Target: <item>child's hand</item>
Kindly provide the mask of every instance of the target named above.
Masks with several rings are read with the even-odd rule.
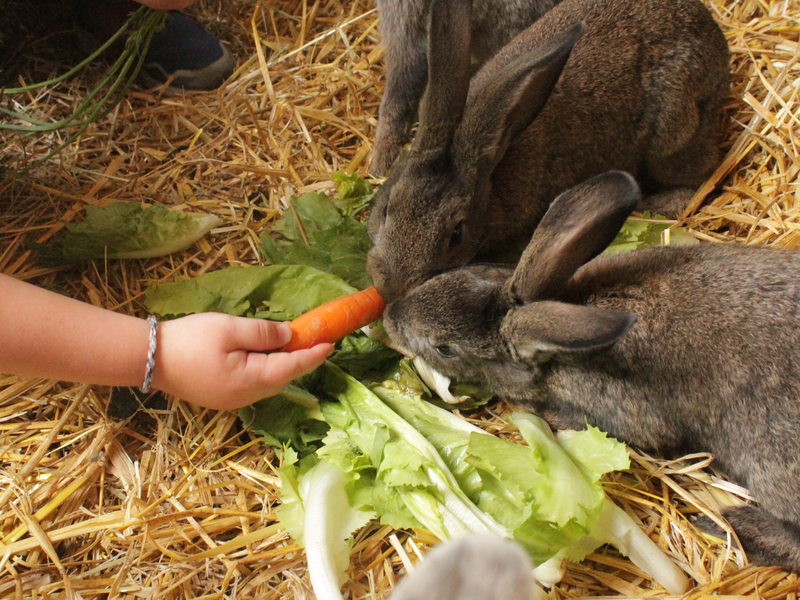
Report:
[[[278,352],[266,353],[283,347],[291,338],[291,332],[287,324],[214,313],[203,313],[159,323],[155,366],[153,372],[153,387],[197,405],[215,409],[236,409],[280,392],[294,379],[312,371],[323,363],[333,350],[332,344],[320,344],[309,349],[288,353]]]

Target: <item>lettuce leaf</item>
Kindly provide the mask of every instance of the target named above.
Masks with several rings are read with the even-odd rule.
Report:
[[[199,277],[183,282],[155,284],[147,290],[145,304],[149,311],[165,316],[174,316],[213,311],[239,316],[266,318],[274,320],[290,320],[323,303],[356,291],[337,276],[303,265],[276,265],[261,267],[233,267],[205,274]]]
[[[642,217],[629,217],[623,225],[618,234],[604,252],[609,253],[625,252],[648,246],[663,246],[662,235],[669,228],[669,245],[690,245],[700,243],[697,239],[689,234],[687,229],[683,227],[674,227],[675,222],[667,220],[662,216],[650,217],[649,212],[645,212]]]
[[[221,223],[221,218],[212,215],[176,212],[158,204],[145,208],[135,202],[121,202],[102,207],[86,206],[86,219],[78,224],[66,224],[66,229],[56,235],[50,244],[33,244],[40,260],[49,264],[59,264],[106,258],[118,259],[149,258],[171,254],[188,247]]]
[[[521,413],[515,414],[515,422],[529,446],[524,446],[498,438],[470,425],[456,415],[425,402],[420,396],[378,386],[372,389],[378,396],[431,442],[471,501],[505,527],[511,535],[523,544],[537,565],[560,553],[579,561],[599,544],[582,544],[595,526],[605,497],[599,476],[611,470],[628,468],[629,460],[625,446],[594,429],[576,433],[571,439],[572,450],[587,464],[576,462],[556,441],[547,424],[537,417]]]
[[[350,174],[340,171],[333,173],[332,178],[336,184],[336,193],[333,199],[334,204],[345,214],[353,216],[360,212],[369,205],[375,193],[370,183],[365,179],[354,173]]]
[[[326,194],[310,192],[290,200],[291,206],[261,240],[261,249],[266,261],[272,264],[307,265],[339,276],[355,288],[364,289],[372,284],[366,270],[366,257],[371,245],[365,224],[347,215],[342,215]]]

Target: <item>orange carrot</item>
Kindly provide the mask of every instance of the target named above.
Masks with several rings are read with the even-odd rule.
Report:
[[[374,286],[363,290],[328,302],[300,316],[289,323],[293,333],[291,341],[281,350],[287,352],[308,348],[320,343],[333,343],[376,320],[382,315],[385,304]]]

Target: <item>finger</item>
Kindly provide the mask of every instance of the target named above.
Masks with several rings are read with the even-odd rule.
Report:
[[[279,386],[283,387],[291,381],[308,373],[320,366],[333,351],[333,344],[317,344],[312,348],[286,353],[262,354],[252,353],[248,355],[246,370],[251,373],[266,386]]]
[[[258,319],[244,318],[237,318],[235,327],[233,331],[233,342],[235,349],[261,352],[278,349],[284,346],[290,341],[292,333],[289,327],[286,323]]]

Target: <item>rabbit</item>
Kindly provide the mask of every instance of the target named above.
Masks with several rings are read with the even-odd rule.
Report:
[[[470,535],[442,543],[429,552],[424,561],[403,579],[388,599],[393,600],[531,600],[536,596],[531,560],[520,545],[509,540],[489,535]]]
[[[728,508],[723,512],[753,562],[800,573],[800,256],[800,251],[726,244],[656,247],[599,256],[641,199],[641,192],[629,173],[611,172],[595,177],[557,196],[539,225],[515,269],[476,264],[440,273],[385,309],[384,326],[394,346],[423,359],[447,377],[480,385],[531,408],[556,428],[580,429],[589,423],[636,447],[663,453],[710,452],[720,470],[751,491],[758,504]]]
[[[681,209],[718,163],[717,135],[722,107],[729,88],[729,57],[725,37],[700,0],[564,0],[505,46],[472,77],[464,48],[469,46],[470,0],[432,0],[426,92],[420,108],[420,126],[408,154],[398,161],[373,200],[368,228],[373,245],[368,258],[368,271],[383,298],[391,302],[438,272],[474,261],[516,262],[551,201],[564,190],[607,170],[624,170],[636,176],[647,196],[639,207],[671,216]]]
[[[385,176],[404,144],[409,141],[427,79],[427,53],[428,17],[431,0],[377,0],[382,40],[385,47],[386,84],[379,110],[379,118],[370,170],[374,175]],[[561,0],[475,0],[471,20],[470,54],[473,64],[482,64],[516,35],[557,4]]]

